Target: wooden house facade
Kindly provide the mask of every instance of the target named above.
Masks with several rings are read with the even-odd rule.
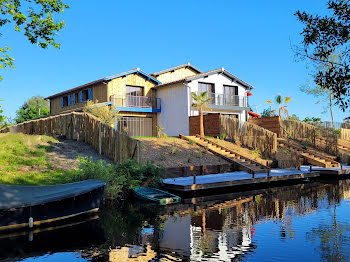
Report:
[[[89,100],[114,107],[118,113],[117,129],[127,133],[131,136],[157,136],[157,125],[162,125],[167,135],[174,136],[180,134],[189,135],[189,117],[198,115],[198,110],[192,107],[191,92],[207,92],[212,98],[210,106],[213,109],[205,114],[213,113],[230,114],[246,122],[248,118],[248,96],[252,94],[248,91],[254,88],[242,80],[223,69],[212,70],[204,73],[189,63],[181,65],[151,74],[144,73],[139,68],[100,79],[47,97],[50,101],[50,108],[51,116],[72,111],[82,111]]]

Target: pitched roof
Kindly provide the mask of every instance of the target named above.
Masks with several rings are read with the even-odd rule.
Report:
[[[91,86],[91,85],[103,82],[108,82],[116,78],[124,76],[135,73],[140,74],[147,78],[149,80],[151,80],[158,84],[161,84],[161,82],[155,78],[148,74],[142,71],[138,68],[137,68],[125,72],[110,76],[102,78],[73,88],[60,92],[45,98],[46,99],[51,99],[58,96],[75,91],[84,87]]]
[[[224,68],[221,68],[217,69],[209,71],[192,76],[190,76],[170,82],[158,85],[157,88],[166,86],[178,83],[187,83],[193,80],[194,80],[207,76],[219,73],[221,73],[232,79],[234,81],[249,89],[253,89],[254,87],[239,78],[226,70]]]
[[[150,74],[153,75],[158,76],[165,73],[179,69],[187,67],[190,68],[198,73],[202,73],[202,71],[201,71],[197,68],[192,65],[188,62],[188,63],[177,66],[167,69],[157,72]]]

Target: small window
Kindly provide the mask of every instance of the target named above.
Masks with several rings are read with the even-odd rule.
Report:
[[[63,107],[69,106],[68,105],[68,96],[64,96],[63,99]]]
[[[88,90],[84,90],[82,91],[83,97],[83,101],[87,101],[88,99]]]

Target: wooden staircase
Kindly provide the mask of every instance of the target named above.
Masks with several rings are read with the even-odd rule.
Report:
[[[189,141],[194,141],[197,145],[208,149],[208,151],[236,165],[238,169],[244,171],[248,172],[252,174],[259,173],[268,173],[269,175],[270,169],[268,166],[262,164],[254,160],[244,156],[237,152],[220,145],[206,138],[202,137],[198,135],[194,136],[189,136],[179,135],[180,138]]]
[[[348,145],[342,144],[339,140],[338,143],[337,148],[342,151],[345,151],[350,152],[350,147]],[[326,144],[326,140],[323,138],[316,138],[316,142],[318,143],[322,143]]]
[[[290,143],[284,139],[278,139],[278,146],[281,148],[285,148],[289,150],[290,151],[297,153],[306,160],[309,164],[318,166],[326,168],[335,167],[339,167],[341,163],[339,163],[330,157],[317,153],[313,150],[308,150],[304,149],[300,146]]]

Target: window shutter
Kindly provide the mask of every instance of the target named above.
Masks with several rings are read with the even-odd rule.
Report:
[[[83,93],[81,90],[79,93],[80,102],[83,102]]]
[[[63,97],[61,97],[61,108],[63,108]]]
[[[72,105],[71,104],[71,95],[68,95],[68,106]]]
[[[88,100],[92,100],[92,88],[89,88],[88,91]]]
[[[76,95],[75,92],[72,96],[73,104],[76,104]]]

